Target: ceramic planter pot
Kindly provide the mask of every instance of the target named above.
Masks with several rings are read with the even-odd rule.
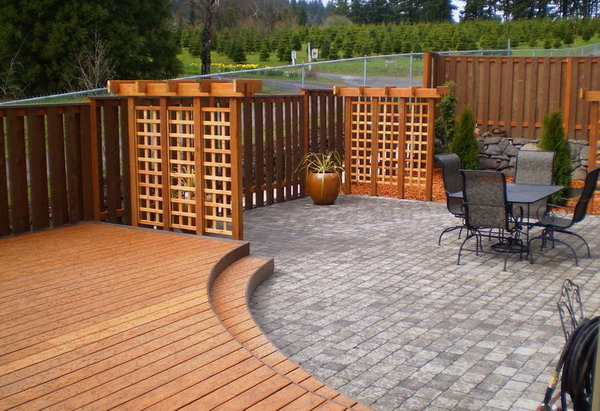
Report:
[[[320,205],[324,205],[333,204],[337,198],[340,190],[341,183],[339,174],[335,172],[327,173],[316,173],[308,172],[307,179],[306,189],[314,203]]]

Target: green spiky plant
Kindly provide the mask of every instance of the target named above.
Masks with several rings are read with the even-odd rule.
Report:
[[[540,149],[548,151],[554,151],[555,155],[553,171],[553,179],[555,184],[564,186],[566,188],[552,197],[552,203],[559,204],[568,194],[568,188],[571,182],[571,174],[572,170],[570,154],[570,149],[568,141],[568,136],[565,137],[562,113],[558,111],[548,114],[544,119],[543,124],[543,128],[539,143]]]
[[[334,172],[341,173],[344,171],[340,155],[337,151],[331,151],[326,153],[312,152],[305,153],[296,169],[296,172],[306,168],[306,172],[321,173],[330,173]]]
[[[316,152],[307,152],[302,158],[295,171],[306,170],[306,178],[310,172],[311,173],[323,174],[328,173],[336,173],[341,183],[341,175],[344,171],[341,158],[337,150],[324,153]],[[321,179],[321,195],[324,189],[324,179]]]
[[[454,134],[449,146],[450,151],[457,154],[461,160],[461,165],[463,169],[479,169],[479,154],[477,142],[475,134],[475,120],[472,112],[469,106],[464,106],[460,114],[460,116],[454,127]]]

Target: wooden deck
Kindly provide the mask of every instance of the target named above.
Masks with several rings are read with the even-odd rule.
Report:
[[[279,352],[259,330],[248,311],[247,301],[252,291],[273,269],[273,261],[249,256],[249,244],[104,224],[89,223],[69,227],[0,239],[0,409],[38,409],[113,408],[134,409],[149,408],[161,410],[185,407],[191,409],[280,409],[340,409],[365,408],[313,378]]]

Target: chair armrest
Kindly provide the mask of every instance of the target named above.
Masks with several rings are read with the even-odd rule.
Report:
[[[553,204],[548,204],[548,208],[546,212],[543,216],[538,215],[538,220],[540,221],[544,220],[544,224],[552,224],[556,218],[565,218],[569,213],[574,211],[574,208],[572,207],[565,206]]]

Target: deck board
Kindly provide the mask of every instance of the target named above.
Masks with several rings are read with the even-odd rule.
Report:
[[[355,403],[319,382],[280,353],[257,327],[248,309],[248,284],[273,268],[264,259],[247,257],[249,248],[247,243],[97,223],[87,223],[0,239],[0,408],[65,410],[84,407],[98,409],[140,409],[211,408],[230,409],[299,406],[306,408],[325,406],[332,409],[352,408]],[[342,402],[331,401],[336,397],[343,398]]]

